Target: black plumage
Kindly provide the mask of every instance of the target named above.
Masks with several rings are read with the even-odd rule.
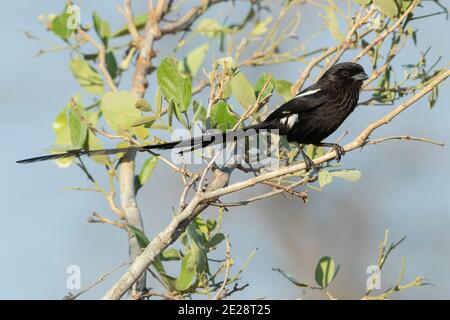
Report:
[[[304,152],[300,144],[313,144],[317,146],[325,146],[333,148],[336,153],[336,160],[339,161],[345,150],[337,144],[323,142],[323,140],[333,133],[353,111],[357,104],[361,87],[364,80],[368,78],[361,66],[355,63],[346,62],[336,64],[326,71],[316,83],[298,93],[294,98],[288,101],[275,110],[261,123],[241,129],[234,133],[234,136],[243,137],[245,132],[250,129],[257,131],[277,129],[280,135],[285,135],[288,141],[296,144],[304,158],[307,169],[315,168],[314,163]],[[152,145],[140,146],[134,146],[123,148],[96,150],[73,150],[59,154],[55,154],[21,160],[17,163],[26,163],[86,155],[90,156],[115,154],[125,152],[173,149],[172,148],[194,150],[225,141],[226,133],[209,134],[184,140]]]

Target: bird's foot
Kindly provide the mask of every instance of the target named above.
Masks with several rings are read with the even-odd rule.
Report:
[[[312,170],[314,171],[318,169],[317,165],[308,157],[306,157],[304,158],[305,166],[305,171],[308,172]]]
[[[345,149],[343,147],[338,144],[333,144],[332,147],[336,154],[335,159],[338,163],[339,161],[340,163],[341,157],[345,155]]]

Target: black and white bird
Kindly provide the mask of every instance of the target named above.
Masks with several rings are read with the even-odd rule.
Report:
[[[339,144],[323,142],[323,140],[333,133],[353,111],[357,105],[362,84],[368,77],[363,68],[358,63],[344,62],[333,66],[324,73],[316,83],[301,91],[292,99],[286,102],[270,114],[263,122],[237,130],[235,136],[244,136],[240,134],[252,129],[256,133],[260,130],[278,130],[279,134],[286,136],[288,141],[296,145],[304,158],[307,171],[316,167],[314,163],[306,154],[300,145],[305,144],[312,144],[318,146],[332,147],[336,154],[336,160],[340,162],[341,156],[345,154],[345,150]],[[209,134],[189,139],[159,144],[110,149],[94,150],[71,150],[64,153],[36,157],[17,161],[19,163],[26,163],[72,157],[106,155],[137,151],[142,152],[157,149],[163,150],[188,148],[189,151],[224,142],[227,133],[220,133],[216,134]]]

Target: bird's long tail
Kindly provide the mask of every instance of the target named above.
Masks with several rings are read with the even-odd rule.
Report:
[[[249,131],[249,129],[261,129],[263,125],[259,124],[234,131],[229,131],[221,133],[209,134],[182,140],[158,144],[138,146],[133,146],[121,148],[93,150],[86,150],[82,149],[72,150],[63,153],[53,154],[20,160],[16,162],[22,164],[44,161],[74,157],[87,156],[97,156],[110,155],[119,153],[138,152],[143,152],[153,150],[184,149],[180,152],[187,152],[203,148],[208,146],[220,144],[234,140],[242,139]]]

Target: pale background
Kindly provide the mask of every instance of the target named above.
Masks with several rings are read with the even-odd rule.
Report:
[[[257,254],[243,275],[242,284],[247,282],[251,285],[243,292],[236,294],[234,298],[324,298],[319,294],[305,295],[270,268],[279,267],[288,271],[301,281],[313,282],[315,262],[323,255],[331,255],[342,267],[330,290],[340,298],[357,298],[364,293],[368,266],[376,261],[377,247],[386,229],[390,229],[392,241],[409,236],[390,259],[382,276],[383,289],[393,284],[399,272],[401,256],[406,256],[405,281],[421,274],[435,285],[410,290],[400,294],[401,298],[450,299],[450,149],[411,142],[390,142],[351,153],[343,158],[345,168],[357,168],[363,172],[362,179],[356,183],[337,181],[320,192],[311,191],[309,204],[280,197],[256,203],[245,208],[233,209],[225,216],[223,230],[232,240],[232,255],[239,267],[254,248],[258,248]],[[50,53],[38,58],[32,57],[44,44],[25,38],[22,30],[28,30],[47,39],[58,40],[44,31],[37,19],[37,15],[61,11],[62,1],[21,1],[7,2],[0,11],[2,47],[0,54],[0,113],[2,182],[0,186],[2,229],[0,233],[0,299],[28,298],[60,299],[68,293],[66,267],[73,264],[80,265],[82,272],[82,287],[87,286],[101,274],[127,260],[127,244],[124,232],[106,225],[89,224],[85,221],[93,211],[106,213],[108,209],[102,198],[96,194],[60,191],[64,187],[89,185],[77,168],[60,169],[50,162],[24,166],[14,163],[20,158],[42,154],[54,139],[51,124],[55,116],[79,88],[69,71],[67,52]],[[425,98],[385,128],[376,132],[376,137],[392,134],[408,134],[433,138],[450,145],[449,82],[440,87],[440,97],[434,109],[429,111]],[[164,165],[159,163],[152,179],[138,195],[147,233],[152,238],[170,219],[173,205],[177,203],[180,193],[179,178]],[[416,60],[420,52],[432,45],[431,60],[442,54],[445,66],[450,50],[450,42],[445,30],[449,30],[449,24],[442,15],[434,19],[417,21],[413,24],[419,31],[419,47],[407,46],[401,60],[396,60],[395,67]],[[386,113],[391,107],[361,108],[356,110],[336,134],[349,130],[348,141],[371,121]],[[97,1],[81,1],[82,12],[90,13],[82,21],[89,20],[93,8],[117,27],[124,23],[114,7],[122,1]],[[303,66],[299,63],[294,66],[279,66],[256,70],[243,70],[253,82],[264,71],[273,73],[280,78],[294,80]],[[82,298],[99,298],[122,273],[122,269]],[[313,18],[316,12],[304,12],[301,36],[307,34],[309,29],[316,30]],[[321,42],[329,45],[329,34],[325,31]],[[208,12],[213,17],[222,9],[218,7]],[[144,9],[144,1],[137,1],[136,9]],[[217,215],[217,210],[210,209],[208,214]],[[159,46],[161,52],[156,62],[166,51]],[[234,9],[235,14],[247,11]],[[236,6],[248,6],[236,1]],[[130,88],[125,81],[123,88]]]

